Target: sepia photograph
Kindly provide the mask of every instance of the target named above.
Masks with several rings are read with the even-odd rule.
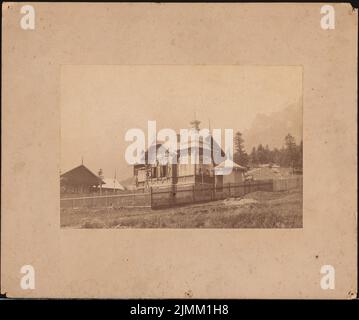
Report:
[[[117,300],[124,304],[124,316],[158,318],[204,316],[236,318],[236,310],[242,315],[242,301],[310,299],[357,300],[357,221],[357,84],[358,10],[349,3],[194,3],[36,2],[4,2],[2,6],[1,215],[0,300],[28,299],[35,300]]]
[[[302,228],[302,193],[303,159],[302,121],[302,66],[118,66],[63,66],[61,72],[61,156],[60,193],[61,227],[68,228]]]

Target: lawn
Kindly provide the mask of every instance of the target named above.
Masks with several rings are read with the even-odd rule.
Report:
[[[72,228],[302,228],[302,190],[297,189],[283,192],[271,192],[259,191],[248,194],[241,198],[234,198],[206,203],[183,206],[166,209],[155,210],[148,208],[138,209],[81,209],[77,210],[65,209],[61,209],[61,227]]]

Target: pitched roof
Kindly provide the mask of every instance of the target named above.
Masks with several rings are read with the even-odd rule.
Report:
[[[246,169],[246,167],[244,167],[236,163],[230,159],[226,159],[226,160],[222,162],[218,165],[217,164],[216,168],[231,168],[231,167],[235,170],[240,170],[245,171]]]
[[[82,164],[64,173],[60,176],[62,182],[66,184],[75,185],[96,185],[101,183],[105,183],[95,174]]]
[[[121,184],[120,183],[117,179],[111,178],[104,178],[103,180],[105,184],[101,187],[104,189],[112,189],[121,190],[125,190],[125,187]]]

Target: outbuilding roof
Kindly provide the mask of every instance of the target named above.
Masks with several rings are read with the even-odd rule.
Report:
[[[100,183],[104,183],[101,179],[100,177],[99,177],[86,167],[82,164],[64,173],[60,176],[61,181],[66,184],[73,185],[99,185]]]
[[[230,159],[226,159],[226,160],[222,162],[218,165],[217,164],[216,168],[233,168],[233,170],[240,170],[245,171],[246,169],[246,167],[244,167],[236,163]]]
[[[121,190],[125,190],[125,187],[121,184],[120,184],[118,180],[113,178],[104,178],[103,180],[105,184],[103,185],[102,186],[103,189],[112,189]]]

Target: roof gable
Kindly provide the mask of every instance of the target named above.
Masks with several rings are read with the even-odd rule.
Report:
[[[104,182],[96,175],[86,167],[84,165],[80,165],[80,166],[74,168],[66,172],[60,176],[61,179],[64,183],[74,185],[96,185],[101,183],[101,181],[103,185]]]

